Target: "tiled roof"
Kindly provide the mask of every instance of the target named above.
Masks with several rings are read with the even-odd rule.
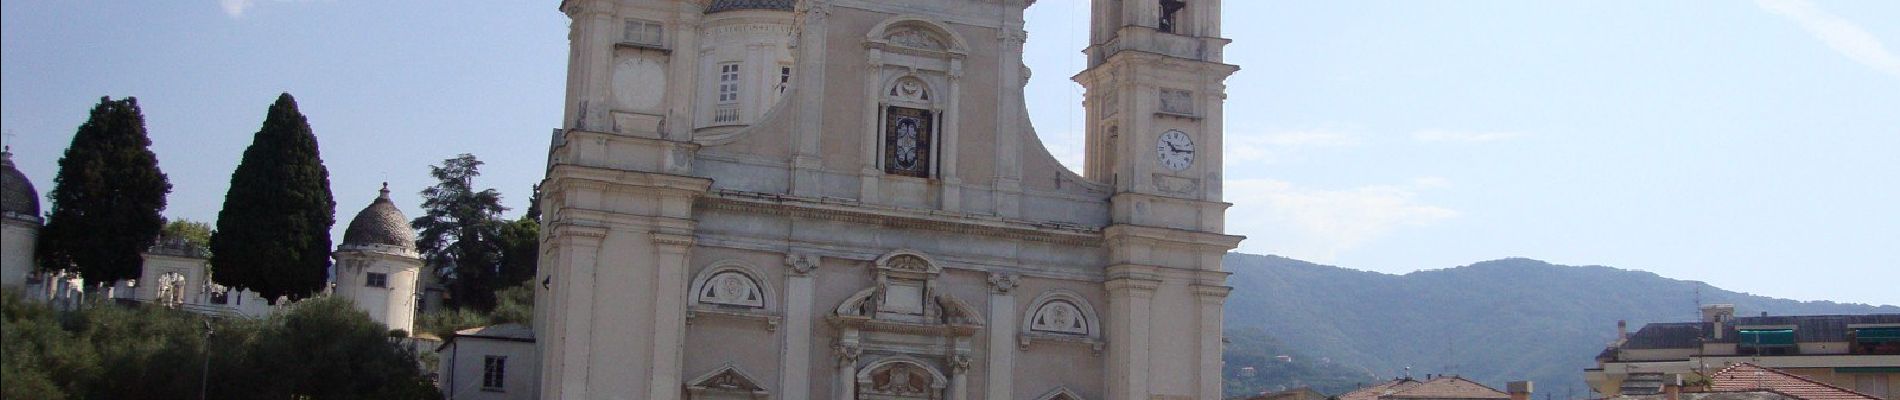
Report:
[[[1900,314],[1873,314],[1867,315],[1758,316],[1750,317],[1736,317],[1726,324],[1721,339],[1716,339],[1707,333],[1713,330],[1712,324],[1701,322],[1671,323],[1650,323],[1631,335],[1622,348],[1627,349],[1650,349],[1695,348],[1703,341],[1723,343],[1733,343],[1739,340],[1738,326],[1795,326],[1796,342],[1842,342],[1847,340],[1849,324],[1900,324]]]
[[[1630,336],[1628,341],[1622,347],[1626,349],[1645,349],[1684,348],[1695,347],[1699,345],[1699,340],[1708,328],[1706,323],[1696,322],[1689,323],[1649,323]]]
[[[1384,397],[1388,399],[1507,399],[1511,397],[1506,393],[1457,376],[1434,378],[1421,384]]]
[[[726,11],[751,9],[754,10],[769,10],[790,11],[794,9],[793,0],[715,0],[703,11],[707,14]]]
[[[35,222],[39,219],[40,209],[38,193],[25,175],[15,168],[10,152],[0,150],[0,212],[24,219],[29,219]]]
[[[535,338],[532,329],[524,325],[516,323],[507,323],[505,324],[493,325],[459,330],[455,332],[455,337],[467,337],[509,339],[523,339],[531,341]]]
[[[1432,399],[1509,399],[1509,394],[1457,376],[1445,376],[1421,382],[1410,378],[1403,378],[1339,395],[1337,400]]]
[[[1739,336],[1735,327],[1757,325],[1795,325],[1796,342],[1846,342],[1849,331],[1847,324],[1887,324],[1900,323],[1900,314],[1873,314],[1871,315],[1823,315],[1801,316],[1770,316],[1736,317],[1728,325],[1723,339],[1717,342],[1735,342]]]
[[[392,246],[405,249],[415,249],[414,234],[406,218],[390,199],[386,183],[378,197],[368,206],[357,214],[345,230],[341,245],[352,246]]]
[[[1768,391],[1803,400],[1880,400],[1874,397],[1774,369],[1762,367],[1749,363],[1740,363],[1727,367],[1711,376],[1711,390],[1718,392],[1735,392]]]
[[[1356,390],[1337,396],[1337,400],[1376,400],[1383,396],[1390,394],[1419,385],[1421,382],[1408,378],[1401,378],[1376,385]]]

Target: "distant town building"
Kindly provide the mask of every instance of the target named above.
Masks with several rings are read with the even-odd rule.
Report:
[[[539,397],[538,380],[539,371],[533,331],[526,326],[519,324],[502,324],[461,330],[444,340],[436,350],[440,364],[437,381],[446,398],[478,400],[535,399]]]
[[[1619,338],[1597,356],[1598,367],[1586,370],[1586,381],[1599,393],[1608,396],[1660,394],[1679,379],[1695,382],[1739,363],[1749,363],[1890,400],[1900,384],[1900,314],[1736,317],[1734,305],[1720,304],[1702,307],[1702,321],[1679,323],[1651,323],[1631,335],[1620,325]]]
[[[1510,382],[1509,386],[1511,392],[1500,391],[1467,379],[1453,375],[1433,377],[1420,381],[1408,376],[1336,396],[1335,400],[1530,400],[1533,385],[1527,381]]]
[[[1300,387],[1291,389],[1274,392],[1264,393],[1246,398],[1243,400],[1328,400],[1329,397],[1309,387]]]
[[[1876,396],[1858,392],[1782,371],[1749,363],[1739,363],[1724,368],[1710,375],[1706,380],[1674,381],[1667,382],[1659,394],[1635,395],[1626,394],[1609,398],[1613,400],[1879,400]]]

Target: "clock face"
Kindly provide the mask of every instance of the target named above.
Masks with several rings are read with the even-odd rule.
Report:
[[[1173,171],[1180,171],[1189,168],[1194,160],[1195,147],[1191,138],[1184,132],[1177,130],[1169,130],[1160,135],[1157,144],[1156,151],[1161,165]]]

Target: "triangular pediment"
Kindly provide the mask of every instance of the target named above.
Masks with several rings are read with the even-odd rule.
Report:
[[[728,364],[689,381],[687,385],[688,389],[760,393],[766,390],[753,378],[742,372],[735,366]]]

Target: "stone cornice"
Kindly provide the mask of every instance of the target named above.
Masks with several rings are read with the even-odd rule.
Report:
[[[773,194],[724,190],[716,190],[697,200],[697,208],[770,215],[820,219],[910,229],[921,229],[964,234],[1004,237],[1020,240],[1087,246],[1099,246],[1102,242],[1101,230],[1065,223],[1023,221],[992,216],[938,211],[916,210],[865,204],[848,200],[803,198]]]
[[[1244,236],[1166,228],[1123,224],[1116,224],[1103,229],[1104,238],[1111,241],[1137,241],[1153,243],[1174,243],[1191,245],[1206,250],[1227,251],[1237,247],[1240,241],[1245,240]]]

